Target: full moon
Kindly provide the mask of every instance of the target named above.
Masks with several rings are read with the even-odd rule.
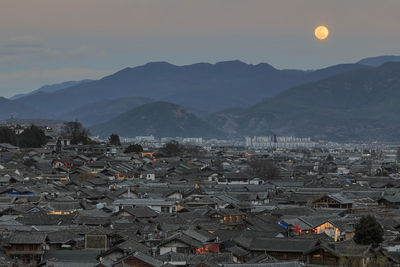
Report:
[[[317,27],[316,27],[314,32],[315,36],[318,40],[323,40],[327,38],[329,34],[329,31],[327,27],[322,25]]]

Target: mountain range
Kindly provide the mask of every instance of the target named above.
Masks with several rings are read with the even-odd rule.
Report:
[[[49,93],[53,92],[66,88],[83,83],[93,81],[89,79],[84,79],[86,80],[76,81],[69,81],[55,84],[49,85],[45,85],[35,90],[28,93],[23,94],[19,94],[15,95],[9,99],[13,100],[26,96],[35,94],[41,92]]]
[[[373,67],[377,67],[387,62],[400,62],[400,56],[388,55],[387,56],[383,56],[371,57],[365,58],[357,62],[359,64],[360,64]]]
[[[268,135],[275,134],[279,135],[310,136],[317,138],[341,141],[356,140],[361,141],[382,140],[393,141],[400,140],[400,107],[397,103],[400,99],[400,63],[390,62],[375,68],[361,69],[341,74],[318,81],[292,88],[270,98],[266,98],[251,107],[242,109],[232,109],[216,113],[210,116],[209,121],[218,126],[226,132],[233,136],[244,135]]]
[[[279,70],[265,63],[254,65],[236,61],[228,61],[214,64],[202,63],[184,66],[177,66],[163,62],[156,62],[133,68],[126,68],[111,75],[96,81],[87,82],[75,85],[53,92],[40,92],[15,99],[18,103],[28,105],[44,113],[50,118],[58,118],[85,106],[102,100],[130,97],[144,97],[153,99],[157,101],[166,101],[179,104],[198,114],[206,114],[230,107],[244,107],[254,104],[262,98],[274,95],[289,88],[308,82],[313,81],[355,69],[366,68],[366,66],[358,64],[348,64],[338,65],[315,71],[285,70]]]
[[[398,135],[399,122],[395,115],[398,110],[395,101],[399,97],[398,70],[400,63],[384,63],[390,61],[400,61],[400,57],[392,56],[365,58],[356,63],[337,65],[313,71],[293,70],[279,70],[266,63],[254,65],[236,61],[221,62],[214,64],[204,63],[182,66],[177,66],[164,62],[155,62],[132,68],[127,68],[95,81],[89,80],[70,82],[44,87],[22,96],[17,96],[12,99],[0,98],[0,119],[5,119],[10,117],[72,120],[76,119],[91,127],[93,133],[104,135],[114,132],[124,136],[130,136],[152,134],[156,136],[206,136],[210,137],[254,135],[293,135],[344,141],[349,140],[395,140]]]

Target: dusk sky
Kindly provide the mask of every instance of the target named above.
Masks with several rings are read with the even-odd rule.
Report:
[[[33,90],[45,84],[89,78],[99,78],[126,67],[132,67],[152,61],[166,61],[179,65],[201,62],[212,62],[237,59],[254,64],[266,62],[278,68],[314,69],[339,63],[354,62],[366,57],[382,55],[400,55],[400,0],[195,0],[42,0],[1,0],[0,17],[0,95],[8,97],[19,93]],[[314,28],[321,24],[326,25],[331,32],[327,40],[319,41],[314,38]]]

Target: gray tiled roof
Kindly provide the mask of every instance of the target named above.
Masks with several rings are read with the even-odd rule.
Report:
[[[129,255],[124,258],[119,260],[118,262],[120,262],[124,260],[133,256],[133,257],[138,259],[143,262],[148,264],[151,266],[155,267],[159,267],[163,266],[164,263],[163,262],[148,255],[138,251],[131,254]],[[120,266],[124,266],[126,265],[122,265]],[[116,265],[119,266],[121,265]]]
[[[46,234],[44,233],[30,232],[16,232],[12,234],[9,240],[9,243],[12,244],[41,244],[45,241],[46,237]]]
[[[145,206],[149,206],[153,205],[158,206],[168,206],[175,205],[175,202],[173,201],[166,201],[162,199],[118,199],[113,202],[114,205],[128,205]]]
[[[50,251],[46,251],[43,257],[43,262],[47,261],[49,265],[54,266],[94,266],[97,262],[96,258],[100,251],[90,250],[52,250]]]
[[[222,266],[227,267],[303,267],[304,265],[297,261],[294,261],[290,262],[280,262],[268,263],[264,263],[256,264],[258,263],[250,264],[245,264],[247,263],[241,264],[225,264]]]
[[[316,240],[299,239],[291,238],[243,238],[239,238],[233,239],[236,243],[248,250],[255,251],[263,251],[270,252],[268,251],[281,252],[304,252],[311,248],[316,244]]]
[[[183,243],[195,248],[200,248],[203,244],[203,243],[197,240],[182,233],[180,233],[173,235],[166,239],[160,244],[161,246],[170,242],[174,240],[178,240]]]

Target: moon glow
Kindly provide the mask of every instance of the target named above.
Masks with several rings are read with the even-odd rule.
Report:
[[[327,38],[329,34],[329,31],[327,27],[322,25],[317,27],[316,27],[314,32],[315,36],[318,40],[323,40]]]

